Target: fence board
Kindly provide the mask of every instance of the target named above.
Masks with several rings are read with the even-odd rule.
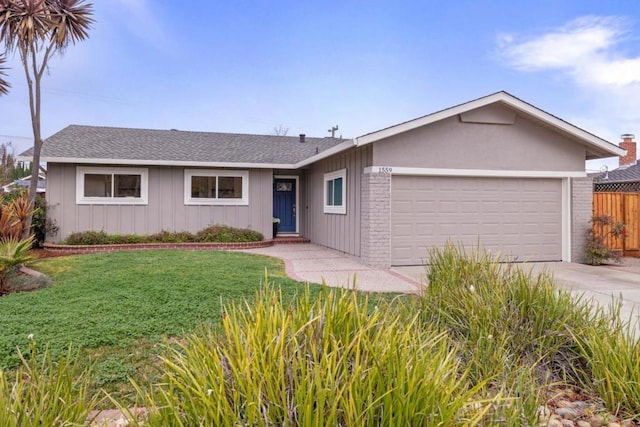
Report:
[[[623,255],[629,255],[640,256],[640,194],[636,193],[602,192],[593,193],[593,216],[600,216],[606,215],[612,217],[614,223],[622,222],[626,225],[624,238],[614,236],[610,234],[611,230],[609,226],[600,227],[594,227],[594,232],[604,236],[604,243],[612,249],[621,251]]]

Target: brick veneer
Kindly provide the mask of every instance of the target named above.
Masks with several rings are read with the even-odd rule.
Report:
[[[584,262],[584,251],[587,237],[587,233],[591,226],[591,221],[593,209],[593,183],[592,178],[571,178],[571,258],[572,262]]]
[[[391,235],[390,228],[391,182],[391,174],[366,173],[362,175],[361,186],[361,260],[367,265],[380,268],[389,268],[391,258],[390,239]]]

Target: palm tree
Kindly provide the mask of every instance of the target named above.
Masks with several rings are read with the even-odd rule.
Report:
[[[88,31],[93,21],[93,5],[82,0],[0,0],[0,42],[4,44],[7,52],[18,52],[24,69],[28,88],[33,137],[34,138],[33,159],[34,170],[38,169],[43,141],[41,133],[41,80],[47,68],[49,59],[57,53],[61,53],[70,45],[88,38]],[[37,179],[32,179],[28,198],[33,203],[36,197]],[[32,217],[30,215],[27,222],[27,234],[30,227]]]
[[[4,71],[6,68],[2,66],[6,61],[5,57],[0,55],[0,95],[4,95],[8,93],[8,90],[10,86],[8,82],[1,77],[7,75]]]

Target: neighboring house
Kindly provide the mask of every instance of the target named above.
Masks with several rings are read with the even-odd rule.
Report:
[[[9,193],[13,191],[20,190],[25,190],[29,188],[31,181],[31,175],[27,176],[13,181],[12,182],[1,187],[3,193]],[[39,173],[38,182],[36,192],[43,196],[46,190],[46,172],[40,169]]]
[[[352,139],[290,137],[115,128],[71,125],[45,140],[41,159],[48,164],[47,199],[50,206],[48,214],[61,228],[55,240],[63,240],[71,231],[104,230],[110,233],[152,233],[165,229],[194,231],[215,223],[254,229],[272,238],[272,216],[280,218],[280,231],[301,234],[315,243],[360,257],[366,264],[379,266],[423,264],[428,248],[442,245],[449,239],[469,245],[481,244],[520,261],[580,261],[591,214],[592,183],[585,175],[585,160],[624,154],[622,149],[525,102],[503,91]],[[29,159],[28,151],[20,159]]]
[[[606,169],[600,173],[594,174],[594,191],[599,192],[632,192],[636,193],[640,192],[640,165],[637,161],[637,154],[636,143],[634,140],[635,136],[631,134],[623,134],[619,146],[627,152],[619,158],[619,168],[610,171]]]

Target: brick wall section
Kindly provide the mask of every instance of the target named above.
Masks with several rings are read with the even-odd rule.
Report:
[[[585,261],[584,256],[584,250],[586,242],[587,233],[591,226],[593,191],[593,185],[592,178],[571,178],[571,256],[572,262],[577,262],[582,263]]]
[[[391,259],[390,238],[391,176],[387,174],[371,173],[362,175],[361,186],[361,258],[363,263],[370,266],[380,268],[389,268]]]

